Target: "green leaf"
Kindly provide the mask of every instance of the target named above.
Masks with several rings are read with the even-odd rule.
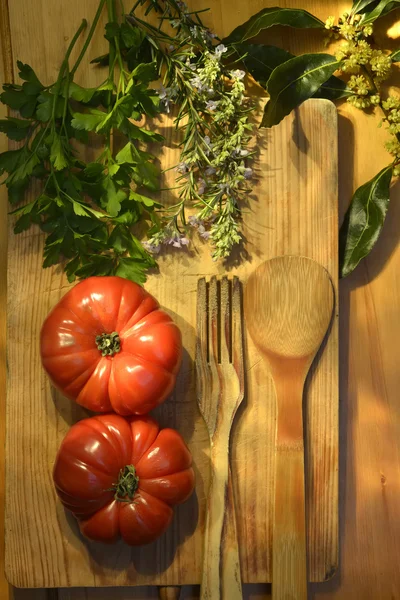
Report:
[[[92,99],[95,94],[100,91],[113,90],[113,86],[112,82],[107,81],[99,87],[91,88],[85,88],[73,82],[70,83],[68,89],[69,97],[77,101],[85,103],[89,103]]]
[[[93,162],[87,164],[84,170],[84,175],[88,178],[97,180],[102,174],[104,170],[104,165],[103,165],[99,163]]]
[[[61,139],[59,135],[54,134],[54,138],[50,150],[50,160],[56,170],[61,170],[67,167],[69,163],[64,153]]]
[[[381,0],[377,6],[370,12],[365,14],[365,16],[362,21],[363,24],[372,23],[380,17],[400,7],[400,0]]]
[[[30,227],[31,223],[31,218],[29,213],[25,214],[23,214],[16,222],[14,228],[14,233],[17,234],[22,232],[26,230]]]
[[[79,216],[87,217],[89,216],[84,206],[82,206],[82,204],[74,200],[72,200],[73,208],[75,214]]]
[[[327,82],[322,85],[313,96],[315,98],[319,98],[326,99],[334,101],[339,99],[348,97],[354,94],[353,90],[347,87],[347,83],[337,77],[332,75]]]
[[[141,285],[145,283],[146,279],[146,272],[148,268],[146,262],[142,259],[136,258],[120,257],[118,266],[115,271],[115,275],[128,279],[137,283]]]
[[[133,164],[137,160],[133,158],[132,151],[132,146],[131,142],[128,142],[117,154],[115,158],[118,164],[122,164],[126,163]]]
[[[114,163],[110,165],[109,164],[108,173],[111,177],[112,176],[116,175],[118,172],[121,166],[115,163]]]
[[[365,12],[365,8],[372,4],[376,4],[376,0],[354,0],[353,5],[351,9],[351,15],[359,14],[363,12]]]
[[[16,86],[12,84],[6,84],[2,86],[4,91],[0,95],[0,101],[8,106],[12,109],[16,110],[20,110],[23,105],[30,99],[22,90],[21,86]]]
[[[111,216],[117,216],[119,212],[121,207],[121,203],[127,196],[126,192],[121,189],[117,188],[115,183],[111,177],[107,177],[104,183],[104,187],[105,193],[103,197],[107,212]]]
[[[43,86],[33,70],[28,64],[25,64],[18,60],[17,65],[19,69],[19,77],[25,81],[31,83],[35,84],[43,90]]]
[[[276,7],[263,9],[251,17],[248,21],[234,29],[228,37],[222,41],[226,44],[230,44],[243,41],[255,36],[262,30],[275,25],[282,25],[297,28],[324,28],[325,26],[323,22],[305,10],[299,9],[291,9]]]
[[[90,63],[91,64],[97,64],[100,66],[108,66],[109,62],[109,53],[102,55],[91,60]]]
[[[90,101],[97,90],[97,88],[85,88],[80,86],[74,82],[70,82],[68,92],[69,97],[77,101],[84,102],[86,103]]]
[[[18,119],[13,117],[9,117],[6,119],[0,119],[0,132],[5,133],[8,138],[16,141],[20,141],[28,135],[30,126],[32,125],[31,121]]]
[[[400,48],[399,50],[393,51],[393,52],[390,56],[392,62],[399,62],[400,60]]]
[[[111,275],[113,271],[114,267],[114,257],[107,255],[99,255],[93,254],[86,257],[87,261],[80,268],[76,270],[75,275],[80,278],[84,278],[92,276],[104,276]]]
[[[150,198],[137,193],[132,190],[131,190],[129,195],[129,199],[133,200],[142,204],[148,209],[157,208],[162,208],[162,204],[161,204]]]
[[[37,97],[35,96],[30,96],[28,100],[19,110],[21,116],[27,119],[29,119],[33,117],[35,113],[37,105]]]
[[[126,237],[127,237],[124,226],[117,225],[110,234],[108,242],[110,247],[111,247],[118,253],[123,253],[127,251],[127,246]]]
[[[261,127],[270,127],[277,124],[295,108],[307,99],[313,96],[317,91],[333,74],[340,67],[340,61],[328,54],[306,54],[293,58],[275,68],[268,82],[267,88],[271,98],[266,105]]]
[[[8,213],[11,215],[16,215],[21,214],[19,215],[26,214],[30,214],[32,210],[36,203],[36,200],[33,200],[25,205],[14,210]]]
[[[287,51],[278,47],[258,44],[240,43],[233,46],[239,56],[244,56],[243,63],[248,71],[261,86],[265,87],[270,76],[275,68],[293,57],[293,55]]]
[[[140,162],[134,166],[133,171],[133,178],[138,185],[142,185],[153,191],[159,191],[159,171],[157,167],[153,163],[149,162]]]
[[[22,200],[29,183],[30,177],[29,176],[17,181],[11,185],[7,185],[8,193],[8,197],[10,204],[16,204]]]
[[[14,184],[16,181],[23,180],[28,176],[31,175],[34,168],[40,161],[36,154],[32,153],[23,163],[10,173],[7,179],[7,185]]]
[[[80,263],[80,259],[79,255],[77,255],[71,260],[67,263],[64,269],[65,272],[67,276],[69,283],[73,283],[76,279],[76,274],[75,276],[76,271],[79,267]]]
[[[73,118],[71,122],[72,127],[78,130],[95,131],[102,122],[106,116],[106,113],[99,111],[94,111],[94,110],[88,113],[74,113]]]
[[[105,33],[104,37],[109,41],[112,41],[115,37],[119,35],[120,30],[120,26],[115,22],[110,22],[106,24],[105,29]]]
[[[131,75],[132,79],[137,79],[144,83],[147,83],[156,79],[157,79],[157,66],[155,62],[149,63],[144,63],[137,65],[135,69],[132,71]]]
[[[53,105],[54,101],[54,95],[47,91],[40,94],[38,98],[39,104],[36,111],[36,115],[37,119],[43,122],[46,122],[50,120],[52,116]],[[58,96],[57,100],[55,112],[55,118],[61,118],[63,114],[63,106],[64,102],[62,98]]]
[[[137,49],[141,44],[143,40],[144,36],[140,28],[132,26],[126,22],[121,24],[120,31],[123,44],[127,49],[132,48]]]
[[[22,161],[25,155],[23,147],[22,149],[12,150],[6,151],[0,154],[0,176],[5,172],[10,173],[16,169],[18,164]]]
[[[60,262],[61,258],[61,246],[62,240],[59,240],[53,245],[45,247],[43,254],[44,258],[43,265],[42,263],[43,268],[47,268],[51,266]]]
[[[374,246],[381,232],[389,205],[390,184],[392,176],[393,167],[390,165],[379,172],[376,176],[356,190],[340,231],[340,269],[342,278],[349,275],[364,257],[368,255]]]

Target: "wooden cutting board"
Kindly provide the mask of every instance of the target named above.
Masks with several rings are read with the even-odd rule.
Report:
[[[80,535],[74,519],[64,512],[53,490],[51,472],[57,449],[68,428],[86,413],[52,389],[41,367],[38,345],[40,327],[48,311],[70,287],[60,269],[41,269],[43,238],[39,231],[31,230],[18,236],[9,235],[8,302],[8,375],[6,465],[6,573],[9,581],[19,587],[48,587],[193,584],[200,582],[205,499],[209,482],[208,435],[196,404],[194,373],[196,294],[197,281],[200,276],[224,273],[224,266],[211,260],[208,247],[196,239],[188,252],[177,252],[160,258],[160,272],[151,276],[146,287],[173,316],[183,333],[184,359],[175,393],[156,413],[162,424],[176,427],[184,436],[193,454],[197,479],[196,492],[186,504],[178,508],[171,528],[158,542],[140,549],[131,549],[121,544],[106,546],[86,542]],[[337,118],[335,106],[326,100],[309,100],[275,128],[258,132],[254,188],[243,214],[245,242],[241,252],[225,268],[245,281],[249,273],[264,260],[280,254],[301,254],[315,259],[327,268],[337,289],[338,265]],[[237,416],[232,434],[232,466],[236,498],[242,577],[244,582],[268,582],[271,575],[271,544],[274,489],[274,444],[276,409],[272,381],[246,331],[245,352],[247,381],[245,401]],[[310,581],[324,581],[334,574],[338,561],[338,325],[337,310],[328,338],[314,365],[306,386],[308,532]],[[177,157],[176,144],[172,143],[170,123],[165,122],[166,145],[161,158],[163,166],[175,164]]]

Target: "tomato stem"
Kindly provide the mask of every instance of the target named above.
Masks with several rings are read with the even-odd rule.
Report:
[[[136,474],[135,466],[131,465],[127,465],[121,469],[119,475],[117,483],[113,484],[111,488],[107,491],[115,491],[114,497],[116,501],[125,502],[131,502],[133,499],[139,484],[139,478]]]
[[[121,351],[121,344],[119,336],[117,332],[113,332],[110,334],[104,333],[100,335],[96,336],[96,343],[97,347],[102,354],[102,356],[112,356],[117,353]]]

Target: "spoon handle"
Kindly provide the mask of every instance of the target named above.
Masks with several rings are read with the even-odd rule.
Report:
[[[275,463],[275,506],[274,511],[273,534],[272,596],[274,600],[307,600],[307,574],[305,506],[304,451],[302,412],[302,385],[297,382],[293,387],[286,381],[282,386],[279,382],[275,381],[278,398],[278,409]]]

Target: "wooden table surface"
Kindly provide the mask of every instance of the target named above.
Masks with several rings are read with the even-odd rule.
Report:
[[[311,597],[315,600],[400,600],[400,435],[400,369],[398,365],[398,341],[400,337],[400,286],[397,275],[400,268],[399,226],[400,220],[400,186],[396,186],[392,193],[391,205],[383,236],[372,253],[340,287],[340,425],[341,429],[340,486],[340,566],[338,574],[328,583],[311,585]],[[345,209],[353,190],[387,164],[389,157],[381,145],[386,136],[384,129],[376,129],[378,117],[365,114],[344,104],[339,109],[339,182],[341,211]],[[352,3],[335,0],[271,0],[213,0],[212,21],[217,32],[222,35],[263,7],[276,5],[306,8],[324,20],[329,15],[340,14]],[[2,600],[89,600],[157,598],[155,588],[129,588],[97,590],[18,590],[10,588],[0,573],[0,596]],[[0,388],[0,448],[4,447],[5,351],[6,242],[6,194],[0,189]],[[320,37],[314,33],[279,29],[270,33],[269,40],[295,53],[307,51],[323,51]],[[62,32],[55,27],[45,46],[50,50],[65,43],[61,37],[67,28],[70,36],[75,27],[76,15],[69,16],[64,7]],[[6,80],[9,71],[4,18],[7,0],[0,0],[0,20],[3,56],[0,62],[0,81]],[[245,586],[245,598],[267,598],[270,594],[269,586]],[[24,6],[40,9],[45,17],[57,2],[48,3],[43,0],[32,0]],[[395,15],[388,15],[379,26],[382,34],[390,27],[395,37]],[[0,511],[3,512],[4,459],[0,463]],[[198,597],[198,588],[184,588],[181,597],[186,600]],[[26,36],[26,56],[16,57],[30,61],[29,47],[35,48],[35,37]],[[19,21],[19,36],[28,26],[27,13],[23,12]],[[6,150],[6,139],[2,136],[0,140],[0,151]],[[400,77],[397,73],[392,84],[400,83]],[[0,548],[0,563],[4,561]]]

